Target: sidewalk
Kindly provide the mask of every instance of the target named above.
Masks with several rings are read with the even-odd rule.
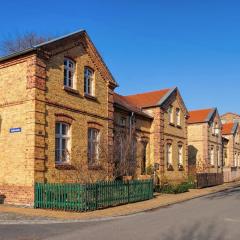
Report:
[[[52,210],[36,209],[20,207],[9,205],[0,205],[0,213],[11,213],[24,215],[33,217],[52,218],[60,220],[84,220],[105,218],[128,215],[141,212],[155,209],[161,207],[167,206],[173,204],[178,203],[192,199],[214,193],[240,186],[240,182],[235,182],[233,183],[226,183],[222,185],[203,189],[193,189],[186,193],[178,194],[159,194],[153,199],[147,201],[118,206],[101,210],[95,210],[97,211],[79,213],[75,212],[68,212]]]

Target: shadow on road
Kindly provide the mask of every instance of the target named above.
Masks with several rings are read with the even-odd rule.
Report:
[[[221,199],[227,197],[233,197],[237,199],[240,199],[240,188],[235,188],[233,189],[227,190],[220,192],[216,194],[215,194],[210,195],[206,197],[204,198],[210,200]]]
[[[206,224],[204,224],[200,222],[193,224],[189,224],[189,228],[181,228],[172,226],[167,234],[163,234],[160,239],[161,240],[221,240],[225,239],[225,235],[224,226],[220,229],[216,227],[216,224],[212,223],[207,227],[202,227]]]

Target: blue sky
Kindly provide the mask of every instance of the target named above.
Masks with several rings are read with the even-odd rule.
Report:
[[[232,0],[219,1],[209,0],[190,1],[169,0],[165,1],[145,0],[128,0],[114,1],[100,0],[82,1],[73,0],[69,1],[55,0],[29,1],[25,0],[17,1],[1,1],[0,18],[0,41],[17,33],[33,31],[46,36],[57,36],[81,29],[86,29],[120,86],[117,91],[122,94],[129,94],[175,86],[179,87],[186,105],[190,110],[199,108],[218,107],[221,113],[231,111],[240,113],[240,2]]]

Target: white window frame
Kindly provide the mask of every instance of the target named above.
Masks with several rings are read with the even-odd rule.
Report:
[[[214,147],[211,147],[210,150],[210,163],[213,167],[214,165]]]
[[[171,143],[167,143],[166,147],[167,161],[167,165],[172,165],[173,164],[172,155],[172,144]]]
[[[170,124],[174,124],[174,119],[173,110],[173,106],[169,106],[168,111],[169,118],[169,122]]]
[[[180,108],[176,108],[176,120],[177,126],[181,126],[181,112]]]
[[[89,166],[96,165],[100,164],[99,163],[99,153],[100,137],[100,133],[99,129],[93,128],[88,128],[88,162]]]
[[[74,88],[75,84],[75,62],[72,60],[68,58],[64,58],[64,85],[65,87]]]
[[[178,163],[179,165],[183,165],[183,145],[178,145]]]
[[[94,81],[95,83],[94,78],[94,71],[90,68],[88,67],[84,67],[84,93],[87,95],[94,96],[95,94]]]
[[[56,122],[55,131],[55,162],[58,163],[68,163],[70,160],[70,125],[66,123],[62,122]],[[63,126],[67,127],[66,128],[66,134],[63,134]],[[57,133],[57,127],[59,124],[59,133]],[[57,148],[57,142],[59,139],[59,148]],[[62,146],[64,145],[63,143],[65,140],[65,148]]]

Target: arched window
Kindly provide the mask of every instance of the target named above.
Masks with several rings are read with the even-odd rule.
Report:
[[[174,124],[174,120],[173,111],[173,107],[171,106],[169,106],[168,110],[168,114],[169,122],[170,124]]]
[[[170,143],[168,143],[166,147],[167,161],[167,166],[172,165],[173,161],[172,163],[172,144]]]
[[[181,126],[181,112],[179,108],[176,108],[176,118],[177,126]]]
[[[75,67],[75,62],[68,58],[64,58],[64,86],[72,88],[74,87],[74,83]]]
[[[55,131],[55,161],[58,163],[65,163],[69,161],[70,159],[70,125],[66,123],[61,122],[57,122],[56,124]]]
[[[88,67],[85,67],[84,70],[84,93],[88,95],[94,96],[94,71]]]
[[[181,165],[182,167],[183,163],[183,145],[178,145],[178,165]]]
[[[99,164],[99,155],[100,135],[100,131],[98,129],[94,128],[88,128],[88,162],[90,166]]]

